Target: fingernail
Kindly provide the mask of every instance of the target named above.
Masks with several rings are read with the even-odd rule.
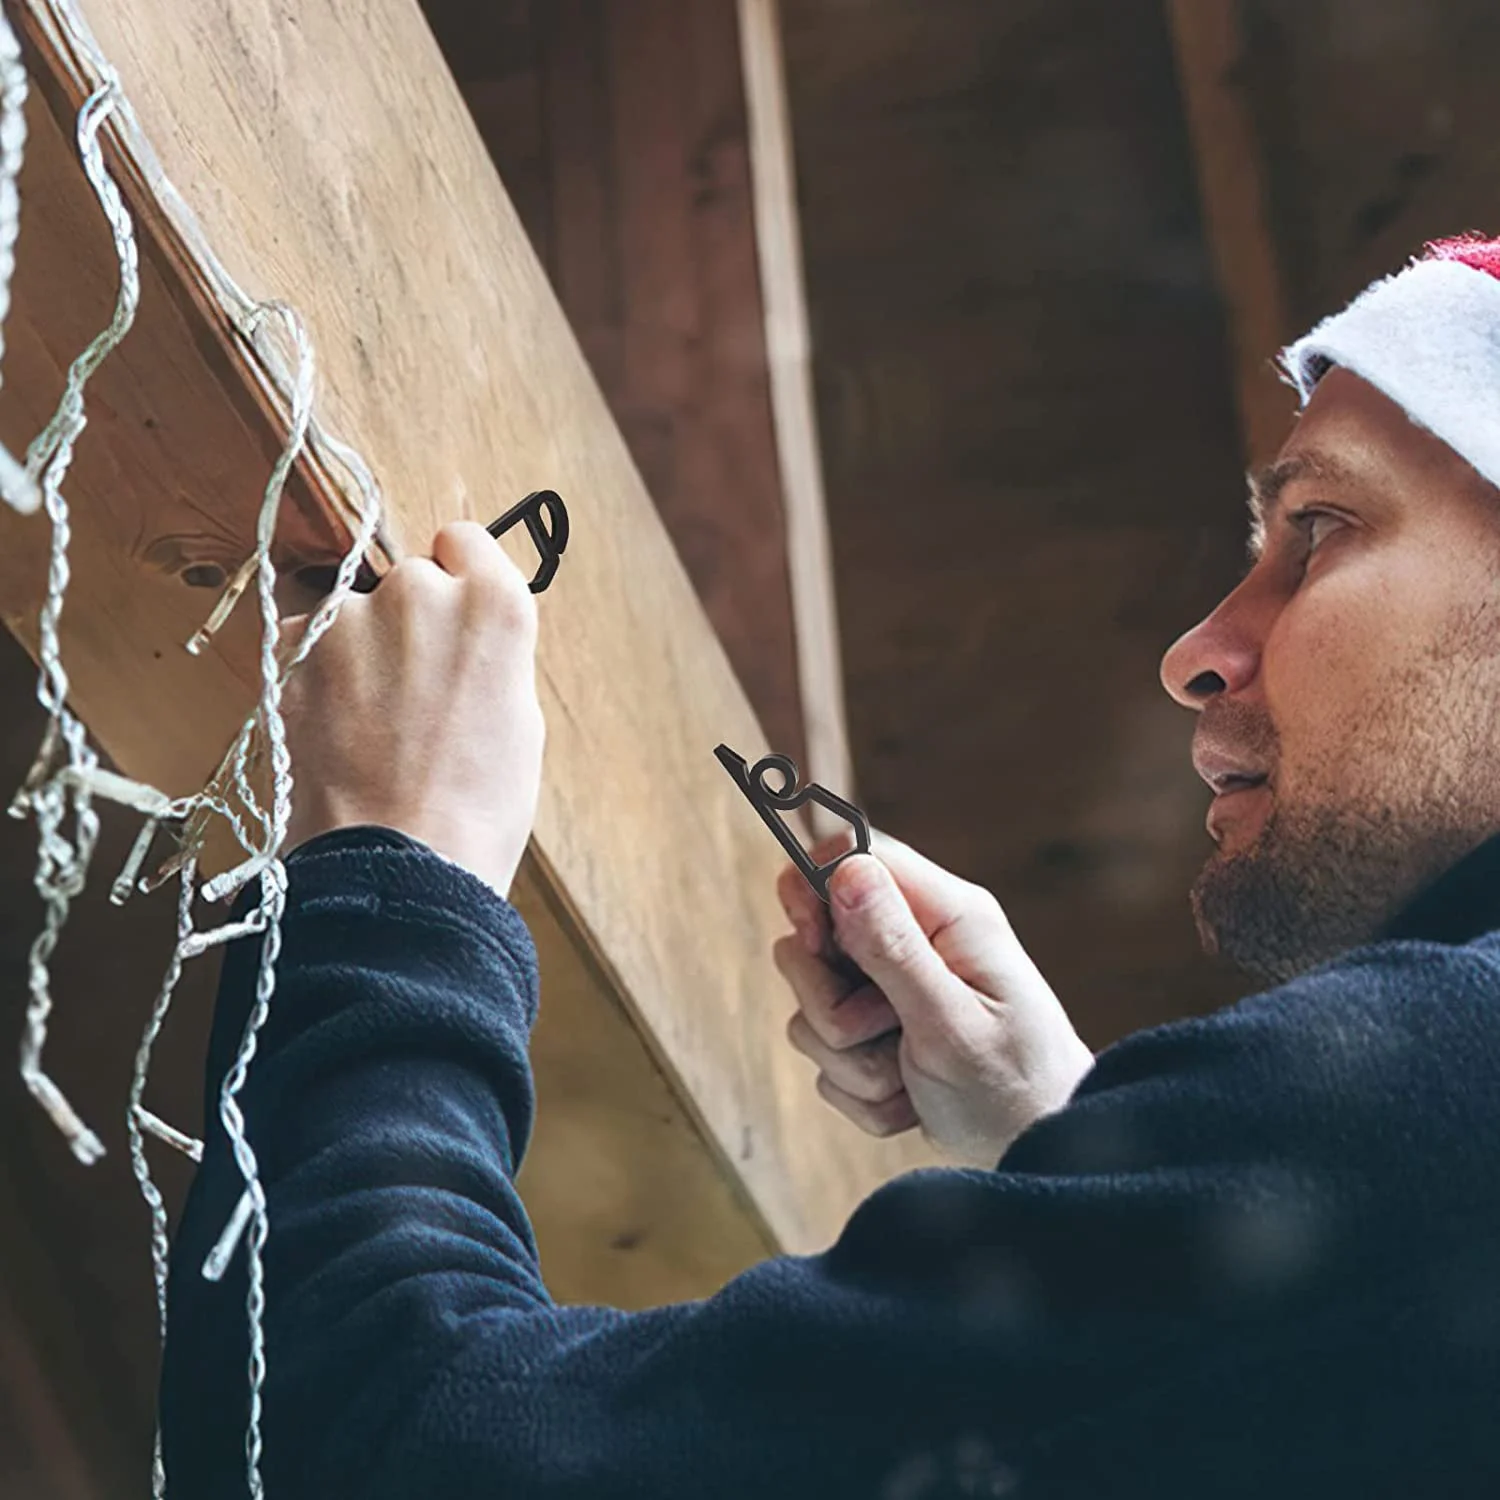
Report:
[[[838,867],[830,879],[829,886],[833,901],[841,910],[852,911],[865,904],[879,889],[881,874],[876,862],[871,856],[855,856]]]

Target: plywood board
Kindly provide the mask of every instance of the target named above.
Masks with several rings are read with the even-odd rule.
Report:
[[[159,334],[174,341],[172,354],[145,352],[131,380],[158,406],[154,371],[175,361],[246,428],[235,465],[252,492],[274,433],[258,434],[269,381],[217,298],[204,247],[252,295],[287,299],[304,313],[318,350],[322,419],[365,453],[389,496],[392,547],[419,550],[445,519],[488,519],[531,487],[560,489],[575,521],[565,566],[543,602],[539,684],[550,733],[545,781],[526,879],[546,892],[606,994],[669,1082],[679,1106],[701,1132],[754,1233],[794,1250],[828,1242],[864,1192],[904,1166],[928,1159],[912,1141],[865,1141],[823,1106],[781,1034],[789,1004],[770,960],[773,939],[785,928],[773,887],[783,857],[712,756],[722,739],[754,759],[766,747],[737,681],[653,508],[416,6],[410,0],[380,0],[362,8],[312,0],[290,9],[246,0],[214,0],[187,10],[162,0],[90,8],[88,15],[140,122],[110,139],[166,292]],[[173,658],[196,611],[140,580],[109,538],[96,543],[115,575],[106,630],[88,627],[101,591],[80,592],[73,602],[77,705],[105,746],[129,773],[168,783],[213,764],[238,709],[245,708],[253,624],[240,617],[189,687]],[[102,457],[91,480],[81,458],[73,487],[81,557],[106,495],[134,493],[139,515],[184,463],[191,434],[135,472]],[[79,85],[40,5],[22,7],[32,38],[76,104]],[[21,621],[35,599],[9,591],[7,618]],[[307,482],[329,512],[338,508],[315,472]],[[100,375],[100,410],[125,397]],[[28,367],[18,349],[6,388]],[[102,253],[79,236],[71,254]]]

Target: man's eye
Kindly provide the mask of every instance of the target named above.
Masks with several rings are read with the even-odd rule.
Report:
[[[1323,541],[1342,525],[1341,518],[1328,511],[1309,509],[1292,514],[1288,519],[1307,538],[1307,550],[1309,554],[1316,552]]]

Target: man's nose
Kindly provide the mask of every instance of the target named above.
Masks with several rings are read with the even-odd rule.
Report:
[[[1259,645],[1232,593],[1212,614],[1179,638],[1164,655],[1160,671],[1162,686],[1177,703],[1199,711],[1216,696],[1243,691],[1253,680],[1259,665]]]

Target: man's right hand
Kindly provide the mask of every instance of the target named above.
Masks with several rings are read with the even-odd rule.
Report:
[[[370,823],[406,832],[508,896],[537,814],[545,743],[545,725],[536,690],[537,607],[524,575],[483,527],[468,521],[446,525],[435,535],[431,559],[412,557],[399,562],[372,593],[348,597],[336,622],[288,683],[284,703],[295,782],[287,851],[323,832]]]
[[[792,864],[778,877],[778,894],[798,933],[778,940],[772,954],[799,1002],[787,1028],[790,1042],[819,1066],[817,1088],[824,1099],[868,1133],[885,1137],[919,1126],[931,1144],[960,1161],[991,1167],[1029,1124],[1065,1105],[1094,1060],[1058,1000],[1017,939],[998,901],[984,888],[950,873],[889,835],[872,832],[872,853],[844,860],[829,881],[832,908],[823,903]],[[868,974],[870,982],[852,989],[827,961],[831,922],[839,946]],[[854,845],[848,830],[813,847],[814,861],[822,865]]]

